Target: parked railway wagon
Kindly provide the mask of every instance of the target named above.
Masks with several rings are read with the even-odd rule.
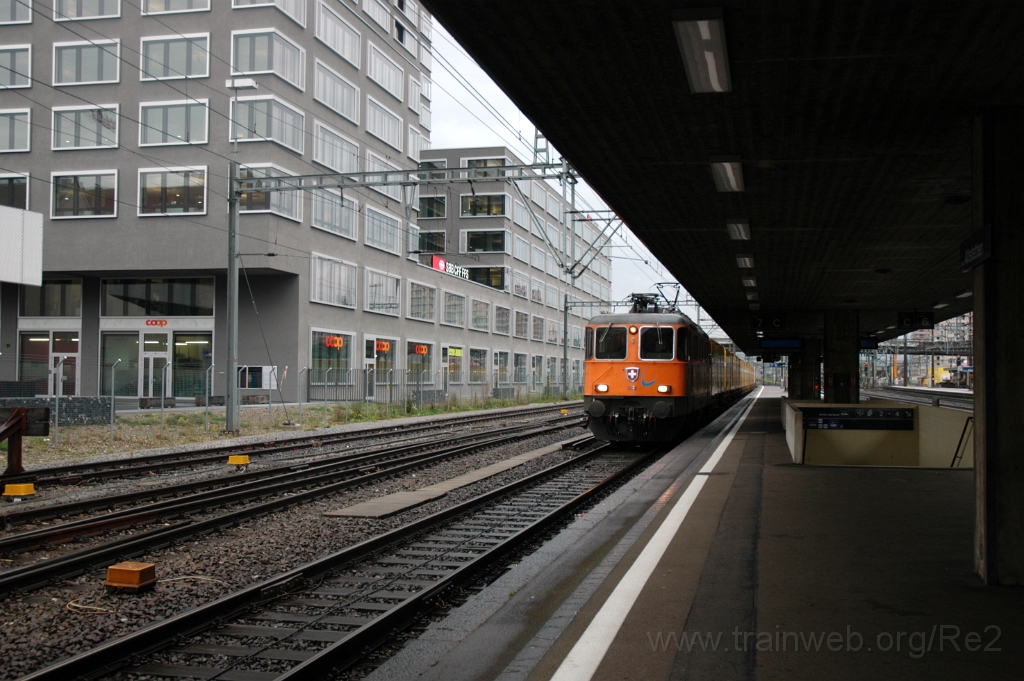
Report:
[[[585,330],[584,404],[590,429],[598,439],[617,441],[661,441],[673,439],[684,427],[696,424],[704,410],[722,407],[751,391],[755,381],[754,368],[711,338],[686,316],[670,305],[659,307],[657,296],[634,293],[632,309],[627,313],[602,314],[592,319]]]

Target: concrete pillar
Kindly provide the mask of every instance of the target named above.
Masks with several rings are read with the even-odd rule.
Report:
[[[804,344],[800,356],[801,367],[800,372],[799,399],[806,400],[820,400],[821,375],[820,370],[821,356],[820,341],[816,339],[804,339]]]
[[[974,228],[991,230],[991,257],[974,269],[975,433],[976,532],[975,553],[977,571],[989,585],[1024,585],[1024,448],[1021,443],[1020,421],[1024,408],[1024,392],[1019,381],[1024,369],[1024,356],[1020,351],[1020,340],[1024,335],[1024,216],[1024,167],[1020,164],[1024,153],[1024,108],[985,110],[976,117],[974,131],[973,218]]]
[[[790,399],[803,399],[802,394],[802,354],[795,352],[788,357],[788,395]]]
[[[857,310],[827,310],[824,315],[824,341],[823,346],[824,372],[824,402],[829,403],[859,403],[859,314]]]

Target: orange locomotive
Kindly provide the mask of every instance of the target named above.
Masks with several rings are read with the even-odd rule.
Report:
[[[585,332],[584,408],[588,415],[588,427],[598,439],[624,441],[669,441],[684,427],[698,422],[702,410],[728,404],[754,388],[754,370],[750,365],[713,340],[686,316],[672,306],[658,307],[655,295],[634,294],[632,311],[622,314],[603,314],[592,319]]]

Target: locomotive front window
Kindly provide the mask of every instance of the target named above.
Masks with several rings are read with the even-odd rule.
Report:
[[[593,358],[594,342],[594,329],[589,327],[585,331],[585,359],[589,360]]]
[[[640,358],[646,360],[673,360],[673,328],[644,328],[641,333],[640,346]]]
[[[677,357],[678,361],[690,361],[689,350],[689,334],[686,327],[680,327],[678,330]]]
[[[595,359],[619,360],[625,359],[627,355],[627,331],[625,327],[600,327],[596,329],[596,338]]]

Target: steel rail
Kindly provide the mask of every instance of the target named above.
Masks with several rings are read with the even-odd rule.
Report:
[[[529,488],[595,457],[607,447],[606,443],[588,452],[383,534],[375,536],[337,552],[160,621],[154,622],[130,634],[107,641],[93,648],[24,676],[20,681],[65,681],[78,678],[95,678],[122,668],[144,656],[241,614],[257,604],[264,605],[270,599],[290,594],[296,585],[304,586],[332,572],[481,508],[508,495]],[[353,655],[359,655],[411,621],[422,609],[447,588],[471,578],[534,538],[579,505],[588,501],[647,461],[654,452],[635,460],[594,486],[564,503],[556,510],[510,536],[501,545],[495,546],[433,586],[356,630],[321,653],[285,673],[281,678],[321,678],[317,670],[345,668],[355,662]]]
[[[293,495],[281,497],[217,515],[203,520],[191,520],[116,540],[97,546],[0,573],[0,596],[41,587],[56,579],[73,577],[103,563],[136,557],[148,551],[161,548],[181,539],[206,533],[339,491],[427,465],[482,448],[539,435],[569,426],[565,424],[533,429],[484,441],[458,445],[444,450],[415,455],[386,468],[364,473]],[[153,522],[184,510],[166,508],[161,511],[140,514],[131,525],[138,525],[145,521]],[[234,501],[239,502],[258,493],[267,494],[267,489],[255,492],[244,492],[219,500],[221,505]],[[191,504],[188,508],[211,506],[211,501],[204,500]],[[308,479],[290,483],[290,487],[308,485]],[[115,523],[125,523],[125,518],[116,518]],[[355,470],[359,473],[365,465]]]
[[[253,443],[219,445],[120,459],[105,460],[101,462],[72,464],[29,470],[25,474],[3,479],[8,483],[29,479],[38,487],[50,485],[79,483],[84,480],[122,477],[203,464],[220,462],[224,454],[243,453],[252,456],[261,456],[311,447],[317,444],[323,445],[383,436],[397,432],[413,432],[443,428],[447,426],[507,418],[517,415],[526,416],[566,408],[564,403],[551,406],[533,407],[483,415],[472,415],[434,421],[424,424],[396,426],[381,426],[331,434],[294,436]]]
[[[231,486],[237,489],[253,482],[288,474],[289,470],[300,477],[358,460],[359,456],[390,454],[394,455],[436,445],[436,441],[423,441],[423,435],[408,437],[341,451],[321,448],[299,458],[311,456],[325,456],[319,461],[294,464],[288,464],[294,458],[275,459],[273,463],[286,462],[282,465],[196,481],[62,504],[54,504],[6,514],[0,517],[4,530],[11,532],[17,525],[130,503],[179,495],[206,489],[213,489]],[[498,433],[528,425],[523,425],[488,431]],[[85,521],[71,521],[58,527],[69,527]],[[40,534],[56,528],[42,528],[30,531]],[[0,551],[5,550],[7,540],[0,537]],[[481,433],[466,433],[464,437],[479,436]],[[29,536],[27,531],[16,536]],[[409,443],[410,439],[418,442]]]

